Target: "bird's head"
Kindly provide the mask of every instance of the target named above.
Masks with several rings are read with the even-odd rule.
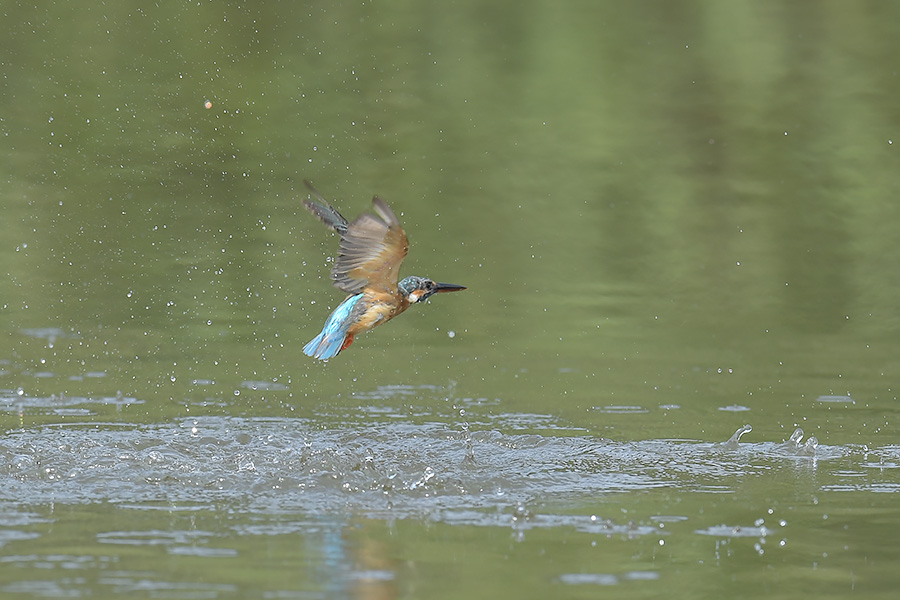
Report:
[[[465,290],[467,288],[460,285],[444,283],[438,283],[426,278],[414,276],[409,276],[400,281],[398,286],[402,294],[407,298],[410,303],[420,302],[437,293]]]

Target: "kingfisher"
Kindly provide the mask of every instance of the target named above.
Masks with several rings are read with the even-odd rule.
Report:
[[[407,237],[394,213],[384,200],[375,195],[372,200],[374,214],[364,213],[350,223],[307,181],[303,180],[314,199],[304,199],[303,205],[340,236],[339,253],[330,274],[335,287],[349,294],[329,316],[322,331],[304,346],[303,352],[308,356],[327,361],[351,345],[354,337],[388,321],[403,312],[412,304],[422,302],[434,294],[464,290],[465,286],[436,282],[425,277],[410,276],[398,281],[400,264],[409,252]]]

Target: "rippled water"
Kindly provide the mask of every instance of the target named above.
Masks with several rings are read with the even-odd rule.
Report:
[[[429,553],[440,553],[430,587],[453,586],[454,565],[476,570],[498,551],[529,565],[541,582],[529,585],[527,577],[505,585],[525,596],[616,584],[626,597],[669,586],[679,564],[688,559],[724,568],[753,556],[759,566],[795,561],[800,569],[847,566],[840,547],[846,502],[868,496],[871,510],[890,510],[892,494],[900,491],[900,447],[816,444],[799,428],[784,439],[758,439],[751,424],[720,435],[717,442],[686,439],[608,440],[556,415],[507,411],[502,400],[457,398],[451,389],[430,386],[389,385],[352,395],[356,403],[322,407],[304,418],[200,415],[144,425],[120,417],[145,404],[134,397],[33,397],[19,389],[0,394],[0,409],[21,420],[46,412],[65,420],[52,425],[10,427],[0,442],[0,522],[7,580],[0,587],[6,593],[45,596],[139,593],[152,596],[216,597],[264,591],[271,597],[345,597],[372,594],[405,595],[418,576],[408,570],[427,568]],[[609,418],[645,419],[677,408],[605,406]],[[283,384],[249,380],[241,389],[286,391]],[[569,561],[542,561],[549,544]],[[852,398],[829,397],[820,402],[848,405]],[[105,422],[91,417],[99,413],[115,417]]]
[[[381,411],[361,428],[356,418],[343,422],[328,414],[329,427],[308,419],[201,418],[163,426],[131,426],[124,424],[84,423],[8,433],[0,446],[7,483],[5,495],[23,502],[38,502],[50,495],[58,502],[173,503],[205,504],[218,501],[243,502],[255,513],[303,512],[315,515],[341,506],[359,515],[405,517],[430,515],[453,521],[495,525],[506,521],[496,510],[530,503],[673,486],[690,491],[727,490],[722,478],[761,475],[785,460],[806,460],[816,469],[819,462],[862,453],[858,448],[819,447],[813,457],[773,442],[745,443],[733,449],[721,445],[680,440],[649,440],[622,444],[582,435],[544,415],[499,415],[472,432],[469,424],[440,422],[412,423],[398,415]],[[499,433],[537,427],[557,429],[559,436]]]
[[[372,570],[359,568],[352,532],[362,522],[397,528],[405,521],[427,529],[436,526],[504,528],[515,544],[525,544],[538,530],[565,531],[564,539],[590,546],[606,539],[634,540],[644,538],[661,550],[679,545],[749,538],[745,548],[785,556],[809,534],[808,521],[830,517],[823,499],[843,493],[882,493],[899,491],[900,447],[822,446],[805,452],[800,431],[792,440],[752,440],[751,427],[741,428],[730,441],[709,442],[681,439],[653,439],[624,442],[599,438],[552,415],[507,413],[495,402],[451,402],[412,415],[378,402],[304,418],[202,417],[152,425],[88,422],[9,430],[1,442],[3,544],[28,541],[37,549],[32,555],[8,554],[3,563],[20,570],[43,569],[43,583],[6,585],[5,590],[54,595],[50,580],[62,590],[78,588],[45,573],[57,571],[94,572],[108,591],[150,590],[189,591],[191,578],[169,580],[154,569],[138,578],[131,572],[105,573],[127,557],[107,547],[164,547],[166,556],[216,563],[243,555],[254,543],[282,535],[318,549],[314,562],[345,592],[360,580],[380,585],[394,581],[397,565]],[[570,572],[562,565],[553,568],[559,585],[582,586],[658,579],[670,561],[657,558],[648,570]],[[5,409],[88,410],[95,403],[140,403],[136,398],[29,398],[7,393],[1,400]],[[61,543],[55,525],[70,510],[87,513],[87,522],[118,514],[108,522],[90,524],[95,540],[82,540],[77,554],[46,548]],[[364,400],[396,400],[434,391],[397,387],[373,390]],[[214,595],[241,589],[217,582],[195,588]],[[775,498],[786,489],[795,498],[786,512]],[[728,497],[733,510],[706,510]],[[711,545],[703,560],[722,560]],[[117,530],[114,521],[127,517],[129,527]],[[757,504],[748,493],[773,498]],[[339,552],[332,566],[328,552]]]

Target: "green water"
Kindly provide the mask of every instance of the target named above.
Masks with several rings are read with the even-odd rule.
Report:
[[[0,28],[0,458],[0,589],[5,597],[445,597],[892,597],[896,589],[898,464],[899,249],[898,74],[900,4],[720,2],[615,2],[137,3],[5,3]],[[412,245],[401,271],[469,287],[415,306],[324,365],[300,353],[343,297],[327,277],[338,240],[301,206],[306,177],[352,219],[379,194],[399,215]],[[820,443],[814,458],[778,446],[798,426]],[[747,422],[753,426],[737,449],[714,446]]]

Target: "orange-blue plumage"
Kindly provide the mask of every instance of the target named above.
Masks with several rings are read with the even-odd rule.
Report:
[[[302,349],[306,355],[324,360],[334,357],[353,342],[354,336],[367,331],[391,319],[404,311],[413,303],[423,301],[435,293],[464,290],[464,286],[434,282],[426,278],[411,276],[398,282],[399,267],[408,252],[408,240],[397,218],[385,202],[376,196],[372,202],[376,215],[364,213],[352,222],[348,221],[317,192],[309,182],[304,181],[317,201],[305,200],[303,205],[341,236],[339,254],[330,274],[335,287],[350,294],[330,315],[322,331]]]

